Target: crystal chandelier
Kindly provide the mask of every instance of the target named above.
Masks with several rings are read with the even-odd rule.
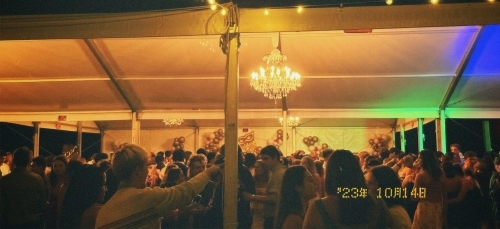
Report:
[[[184,120],[182,119],[164,119],[163,121],[166,126],[177,126],[181,125]]]
[[[250,84],[254,89],[260,92],[263,92],[265,96],[271,99],[280,99],[287,96],[287,95],[291,90],[295,90],[301,86],[300,79],[300,75],[296,72],[292,72],[290,68],[284,65],[284,61],[288,58],[279,51],[276,47],[270,54],[266,55],[263,59],[266,63],[266,68],[260,67],[260,73],[253,72]]]
[[[290,127],[295,127],[299,125],[299,117],[288,117],[287,120],[287,125]],[[282,125],[283,123],[283,119],[281,116],[279,119],[280,124]]]

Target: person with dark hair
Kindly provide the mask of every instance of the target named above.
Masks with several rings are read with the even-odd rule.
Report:
[[[464,157],[462,153],[461,152],[461,148],[459,144],[455,143],[454,143],[450,145],[450,150],[453,156],[453,158],[452,162],[460,165],[461,167],[464,163]]]
[[[198,150],[197,148],[196,154],[202,154],[206,156],[207,155],[207,151],[203,148],[199,148]]]
[[[359,190],[367,190],[366,183],[359,162],[349,150],[336,150],[329,158],[327,165],[326,172],[325,185],[326,197],[315,201],[307,210],[302,228],[385,228],[392,225],[392,221],[387,207],[383,201],[368,193],[366,197],[358,196],[364,194]]]
[[[309,200],[316,198],[317,186],[316,182],[309,171],[304,166],[292,166],[285,170],[278,204],[277,208],[277,212],[274,229],[302,228],[304,218]]]
[[[46,188],[42,179],[40,176],[28,171],[28,167],[31,161],[31,151],[26,147],[20,147],[14,151],[14,155],[13,162],[15,167],[11,173],[4,176],[0,179],[0,228],[44,228],[44,215],[47,203]]]
[[[95,221],[99,211],[102,206],[101,203],[103,202],[106,189],[105,182],[106,184],[106,177],[104,172],[96,166],[88,165],[82,165],[78,168],[76,168],[70,179],[70,183],[64,199],[63,200],[61,211],[61,228],[95,228]]]
[[[466,151],[464,155],[464,163],[462,166],[462,170],[463,168],[464,172],[467,170],[472,174],[474,173],[474,165],[479,162],[478,161],[477,153],[473,151]]]
[[[257,160],[257,156],[252,152],[248,152],[244,154],[244,165],[252,171],[254,170],[254,166]]]
[[[238,181],[239,185],[238,190],[237,215],[238,229],[249,229],[252,225],[252,215],[250,207],[250,197],[255,194],[256,190],[254,181],[250,171],[243,163],[243,153],[240,147],[238,145],[238,152],[236,152],[238,156]],[[222,214],[223,210],[223,183],[221,183],[216,187],[212,203],[212,206],[207,213],[207,218],[210,219],[208,228],[223,228],[223,222]],[[221,147],[215,163],[224,163],[225,155],[226,154],[225,145],[222,145]],[[234,151],[229,153],[235,153]]]
[[[418,158],[421,160],[422,170],[416,175],[414,187],[411,193],[413,201],[418,201],[418,203],[413,222],[412,228],[441,228],[443,223],[442,220],[442,216],[444,204],[446,197],[445,178],[441,169],[438,164],[437,160],[433,151],[427,149],[420,151]]]
[[[390,167],[394,166],[397,162],[398,158],[398,156],[400,152],[397,148],[393,147],[386,152],[388,152],[388,156],[383,161],[383,165],[389,166]],[[386,154],[385,150],[382,153]]]
[[[183,149],[176,149],[172,154],[173,165],[174,164],[175,164],[181,169],[182,169],[184,176],[187,176],[188,172],[188,168],[186,164],[185,163],[186,159],[186,155]]]
[[[411,222],[410,218],[408,214],[403,206],[405,206],[404,192],[402,189],[401,181],[395,171],[390,168],[390,167],[382,165],[371,168],[370,170],[365,176],[368,188],[372,193],[372,194],[378,198],[382,198],[388,206],[393,222],[394,228],[403,229],[411,229]]]
[[[33,159],[30,167],[30,171],[37,174],[41,176],[44,182],[46,189],[47,196],[49,192],[50,183],[48,178],[45,173],[46,163],[45,159],[41,156],[39,156],[34,158]]]
[[[51,171],[49,178],[50,185],[49,202],[45,227],[48,228],[59,228],[60,216],[62,202],[68,186],[69,177],[68,168],[68,162],[67,157],[63,155],[59,155],[54,158]]]
[[[282,181],[285,170],[283,166],[280,161],[280,157],[281,153],[274,145],[269,145],[261,149],[260,155],[262,162],[262,166],[266,169],[271,171],[271,175],[268,183],[266,189],[266,195],[252,195],[246,192],[246,199],[253,201],[264,202],[264,208],[263,213],[265,218],[264,221],[264,229],[272,229],[274,222],[274,215],[276,207],[280,194]]]
[[[95,154],[94,159],[94,163],[92,163],[96,165],[102,160],[107,159],[110,157],[105,153],[101,153],[103,152]]]
[[[327,161],[330,155],[333,154],[334,150],[332,149],[326,149],[322,151],[322,154],[323,160]]]

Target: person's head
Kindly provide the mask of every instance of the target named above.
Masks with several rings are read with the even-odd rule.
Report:
[[[420,151],[419,156],[421,163],[422,169],[430,173],[433,179],[435,180],[439,178],[443,173],[441,169],[438,164],[437,160],[433,151],[427,149],[423,149],[425,150]]]
[[[97,163],[97,167],[98,167],[104,172],[105,172],[110,169],[111,169],[112,165],[110,161],[106,159],[99,161],[98,165]]]
[[[389,150],[385,149],[381,151],[380,154],[380,158],[384,159],[389,158],[390,154]]]
[[[106,185],[106,174],[101,169],[96,166],[88,165],[82,165],[74,171],[70,178],[70,182],[65,196],[62,203],[61,216],[61,228],[76,228],[80,225],[80,220],[84,212],[95,203],[102,203],[107,190]]]
[[[273,145],[269,145],[261,149],[260,155],[262,162],[264,168],[269,170],[277,166],[281,166],[280,159],[280,153],[278,149],[274,146]]]
[[[285,170],[283,178],[279,197],[278,208],[278,214],[276,220],[276,228],[281,228],[281,226],[286,217],[291,214],[302,214],[303,210],[307,205],[307,202],[316,196],[317,185],[310,172],[308,172],[306,168],[302,166],[292,166]]]
[[[68,163],[67,157],[63,156],[64,155],[60,155],[55,157],[52,163],[52,171],[56,176],[60,176],[66,173],[66,171]]]
[[[31,161],[31,150],[27,147],[23,146],[25,147],[20,147],[15,150],[14,153],[14,157],[13,162],[16,168],[24,167],[28,167]]]
[[[413,157],[409,155],[407,155],[403,157],[402,162],[403,167],[413,168],[412,167],[414,163],[413,158]]]
[[[304,157],[305,153],[303,150],[299,150],[295,151],[292,155],[293,155],[293,159],[298,160],[299,160]]]
[[[42,156],[38,156],[38,157],[33,158],[30,169],[33,172],[42,176],[45,176],[45,172],[46,164],[45,160]]]
[[[178,167],[173,167],[167,170],[165,180],[166,187],[171,187],[180,184],[185,181],[185,177],[182,170]]]
[[[53,161],[55,157],[54,155],[49,155],[45,157],[46,165],[46,167],[48,167],[52,168]]]
[[[203,148],[199,148],[196,152],[198,154],[202,154],[206,156],[207,155],[207,151]]]
[[[110,157],[105,153],[104,153],[100,152],[102,153],[97,153],[94,158],[96,164],[100,162],[98,161],[104,160],[102,159],[107,159]]]
[[[314,161],[311,157],[305,156],[300,161],[300,165],[304,166],[311,174],[316,174],[316,167]]]
[[[261,176],[269,178],[269,171],[265,169],[262,165],[262,161],[261,160],[257,160],[254,167],[255,168],[254,173],[254,177]]]
[[[495,171],[497,171],[497,173],[500,173],[500,156],[498,156],[494,159],[494,163]]]
[[[472,167],[478,162],[478,158],[476,152],[472,151],[468,151],[464,153],[464,162],[468,164],[471,168]]]
[[[394,147],[393,147],[388,150],[389,154],[389,158],[393,158],[397,156],[397,154],[398,156],[400,152],[399,149],[398,149]]]
[[[445,160],[444,153],[440,151],[436,151],[435,154],[437,160],[441,163]]]
[[[185,157],[186,155],[184,151],[185,150],[180,149],[177,149],[172,153],[172,157],[173,161],[179,162],[183,162],[185,161]]]
[[[244,157],[244,161],[245,167],[246,165],[249,169],[250,168],[254,167],[257,160],[257,156],[253,153],[251,152],[247,152],[248,153],[245,153]]]
[[[322,156],[325,161],[327,161],[330,155],[333,154],[334,150],[329,148],[322,151]]]
[[[145,182],[148,172],[148,155],[147,151],[143,148],[137,145],[131,144],[127,144],[122,147],[115,153],[113,158],[112,167],[120,181],[128,183],[134,183],[134,186],[138,188],[145,188]],[[139,184],[142,179],[142,185]]]
[[[401,194],[401,186],[402,188],[401,180],[399,179],[397,174],[394,170],[387,166],[380,165],[372,168],[370,170],[365,176],[367,185],[368,188],[373,195],[376,195],[379,188],[381,194],[381,198],[385,201],[388,207],[390,207],[397,204],[402,206],[404,205],[403,196],[394,195],[397,191],[395,190],[399,189]]]
[[[163,153],[160,155],[157,154],[155,157],[155,163],[158,164],[162,163],[164,162],[164,158]]]
[[[336,150],[329,158],[326,168],[325,181],[325,190],[328,195],[340,196],[338,208],[340,213],[340,219],[341,223],[349,225],[357,225],[365,223],[369,220],[369,216],[367,214],[368,209],[372,208],[374,204],[371,198],[341,198],[343,194],[338,192],[339,188],[353,190],[354,188],[358,190],[367,189],[363,173],[359,164],[359,162],[349,150]]]
[[[461,149],[459,144],[455,143],[453,144],[451,144],[450,147],[450,151],[455,154],[458,154],[459,153]]]
[[[197,175],[202,172],[206,169],[207,161],[206,156],[202,154],[196,154],[191,157],[188,162],[189,172],[188,170],[189,176],[187,177],[191,178]]]

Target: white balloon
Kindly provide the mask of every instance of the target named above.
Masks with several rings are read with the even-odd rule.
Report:
[[[281,140],[278,140],[279,145],[283,144],[283,140],[279,139]]]
[[[311,146],[308,147],[309,151],[313,152],[315,149],[315,147],[311,145]]]
[[[375,145],[376,144],[380,142],[379,141],[376,137],[374,140]]]
[[[214,139],[215,138],[215,134],[214,133],[210,133],[209,137],[210,139]]]
[[[377,138],[376,134],[370,134],[370,139],[376,139]]]
[[[317,143],[314,143],[315,148],[316,147],[319,146],[319,143],[315,142]]]

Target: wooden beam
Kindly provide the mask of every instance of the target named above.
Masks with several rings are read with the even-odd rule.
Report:
[[[342,8],[305,8],[302,13],[298,13],[295,8],[275,9],[269,9],[269,15],[264,15],[262,9],[240,9],[239,33],[315,31],[324,31],[354,29],[378,29],[428,27],[437,27],[500,24],[500,3],[481,3],[431,4],[391,6],[346,7]],[[192,36],[199,35],[214,35],[224,33],[226,29],[223,18],[219,13],[206,9],[195,11],[138,12],[126,13],[63,15],[44,15],[0,16],[0,40],[72,39],[159,37]]]

